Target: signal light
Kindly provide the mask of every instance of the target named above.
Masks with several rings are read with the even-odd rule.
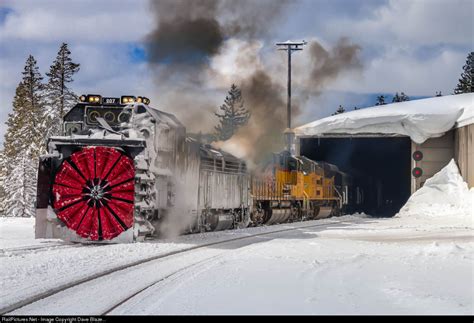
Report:
[[[415,161],[421,161],[423,158],[423,153],[420,151],[415,151],[412,156]]]
[[[416,178],[418,178],[422,176],[423,174],[423,170],[419,167],[415,167],[412,171],[412,175]]]
[[[130,104],[135,102],[136,100],[137,99],[133,96],[122,96],[121,99],[121,103],[124,104]]]

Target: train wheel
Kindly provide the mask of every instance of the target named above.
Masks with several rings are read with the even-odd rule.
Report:
[[[331,216],[340,216],[342,215],[342,211],[340,207],[339,207],[337,203],[334,203],[332,207]]]
[[[262,221],[263,224],[267,223],[269,221],[273,214],[273,209],[268,205],[269,206],[265,206],[263,210],[264,214]]]
[[[319,215],[320,211],[320,206],[316,205],[314,205],[314,207],[312,209],[312,219],[318,218],[316,217]]]
[[[55,177],[52,189],[52,203],[58,217],[67,227],[76,232],[79,236],[93,240],[110,240],[131,227],[134,219],[134,184],[135,172],[133,160],[117,149],[106,147],[88,147],[76,152],[62,162]]]

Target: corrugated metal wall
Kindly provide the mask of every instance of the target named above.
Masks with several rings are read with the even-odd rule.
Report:
[[[474,124],[455,129],[455,140],[454,151],[455,159],[457,163],[461,173],[464,179],[468,184],[470,188],[474,187],[474,144],[473,140],[474,134]]]
[[[474,124],[455,129],[438,138],[432,138],[420,145],[412,143],[412,153],[416,150],[422,151],[423,157],[422,161],[415,162],[412,158],[412,169],[415,167],[421,167],[424,175],[417,179],[413,179],[412,192],[413,192],[422,186],[426,179],[432,176],[444,167],[453,158],[454,158],[464,179],[468,184],[470,188],[474,186],[474,144],[473,140],[474,134]]]
[[[417,178],[412,177],[412,193],[420,188],[428,178],[430,178],[448,164],[451,159],[454,158],[454,131],[450,131],[441,137],[428,139],[428,140],[421,144],[412,143],[412,153],[418,150],[423,153],[423,159],[420,161],[414,161],[412,157],[412,169],[415,167],[419,167],[423,170],[423,174],[421,177]]]

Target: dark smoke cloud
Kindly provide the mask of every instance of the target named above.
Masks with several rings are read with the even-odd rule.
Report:
[[[270,152],[280,151],[284,146],[283,131],[286,125],[286,83],[280,81],[286,74],[273,78],[259,63],[259,53],[255,53],[255,48],[250,45],[253,40],[260,39],[269,33],[289,1],[265,0],[160,0],[151,2],[151,10],[155,15],[156,24],[153,30],[145,40],[150,67],[154,68],[158,88],[175,88],[174,91],[159,91],[167,96],[165,102],[169,102],[171,107],[170,111],[182,119],[187,127],[196,131],[199,126],[206,125],[210,133],[214,127],[208,123],[216,106],[210,104],[209,91],[201,88],[207,75],[219,80],[220,75],[211,69],[208,64],[212,58],[221,53],[226,41],[233,38],[238,38],[247,42],[247,48],[240,48],[236,63],[248,70],[256,70],[248,77],[237,76],[235,81],[241,88],[246,108],[250,110],[251,117],[247,126],[241,128],[228,142],[217,144],[232,153],[245,157],[250,161],[256,163],[267,157]],[[327,83],[335,79],[344,71],[350,69],[357,69],[362,66],[359,57],[360,47],[343,38],[332,49],[327,49],[317,42],[312,42],[302,53],[310,56],[309,65],[298,72],[297,77],[306,81],[299,85],[302,96],[292,102],[292,116],[297,117],[300,111],[299,107],[311,95],[318,95]],[[287,61],[282,61],[283,67]]]
[[[218,1],[214,0],[196,0],[192,1],[180,0],[151,1],[151,7],[157,21],[156,29],[146,39],[147,47],[150,61],[154,63],[161,63],[170,65],[179,64],[187,64],[204,63],[207,58],[217,54],[224,40],[224,35],[221,27],[218,21],[216,20]]]
[[[329,50],[325,49],[319,42],[314,41],[310,43],[309,50],[311,59],[310,62],[310,68],[309,85],[312,92],[320,92],[329,82],[335,80],[343,71],[362,69],[362,63],[359,56],[361,49],[359,45],[351,43],[348,38],[341,38],[333,48]]]
[[[207,76],[215,74],[209,67],[210,60],[220,53],[226,40],[237,37],[247,41],[261,37],[270,31],[273,24],[288,1],[258,0],[161,0],[150,2],[152,12],[155,16],[156,25],[145,40],[148,61],[154,73],[159,92],[167,97],[161,99],[165,103],[171,103],[171,107],[163,107],[179,117],[189,129],[194,131],[203,130],[203,125],[208,126],[210,118],[204,119],[208,116],[212,116],[215,106],[210,105],[207,91],[203,91],[202,86]],[[164,92],[163,89],[173,87],[177,90]],[[242,63],[247,62],[251,64],[248,59],[242,59]],[[212,125],[207,131],[212,131]]]
[[[197,64],[206,63],[211,57],[219,53],[225,39],[233,37],[243,37],[247,39],[259,37],[267,33],[275,19],[279,14],[287,1],[257,0],[167,0],[151,1],[151,8],[157,23],[156,28],[146,37],[147,49],[151,63],[159,63],[171,65],[178,64],[192,65],[195,69]]]
[[[258,163],[267,157],[268,153],[280,151],[282,149],[284,142],[282,134],[286,124],[286,98],[281,95],[285,93],[285,89],[278,83],[275,83],[272,79],[266,72],[259,70],[242,82],[242,94],[245,99],[245,103],[251,114],[251,120],[246,126],[241,128],[232,140],[241,146],[241,149],[245,149],[245,157],[255,163]],[[296,115],[299,109],[293,106],[293,111]]]
[[[228,143],[222,143],[218,145],[244,157],[256,165],[272,152],[278,152],[284,148],[284,141],[283,132],[286,126],[286,87],[282,86],[280,82],[276,82],[269,74],[259,69],[250,77],[242,82],[242,94],[245,100],[246,106],[251,111],[251,118],[249,124],[241,128]],[[298,76],[307,80],[299,86],[298,91],[300,95],[292,99],[292,119],[295,120],[300,114],[300,108],[311,95],[318,95],[329,82],[335,80],[342,72],[362,68],[359,54],[361,47],[352,43],[346,38],[341,38],[334,47],[328,50],[316,41],[310,42],[309,48],[310,64],[299,71]],[[255,61],[250,60],[245,63],[256,65]]]

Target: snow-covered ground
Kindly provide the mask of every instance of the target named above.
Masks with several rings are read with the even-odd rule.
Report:
[[[423,313],[473,314],[473,244],[471,232],[461,230],[451,234],[412,234],[398,232],[386,221],[375,221],[370,223],[320,232],[306,229],[301,232],[286,234],[280,238],[234,250],[209,263],[205,269],[182,276],[176,280],[156,285],[115,310],[113,314],[166,314],[183,313],[222,314],[233,313],[284,314]],[[365,228],[372,230],[376,228],[391,231],[385,234],[369,235],[364,234]]]
[[[199,261],[206,260],[206,264],[186,271],[176,279],[165,280],[142,293],[112,312],[118,314],[213,313],[429,313],[474,314],[473,300],[474,241],[472,220],[464,217],[426,219],[422,217],[381,219],[349,216],[338,219],[346,222],[282,233],[249,244],[233,245],[227,248],[206,248],[207,255],[199,255]],[[215,234],[187,236],[174,242],[142,243],[127,245],[95,246],[34,251],[23,254],[4,254],[0,257],[1,271],[0,302],[2,306],[66,282],[106,268],[153,254],[161,253],[235,235],[235,231]],[[118,291],[109,292],[101,288],[97,291],[102,297],[81,297],[82,303],[74,302],[60,306],[55,303],[43,304],[18,313],[81,314],[98,314],[93,309]],[[131,290],[148,276],[137,273],[128,281],[122,277],[113,283],[121,285],[121,290]],[[162,268],[155,264],[156,270],[146,271],[151,275],[166,269],[174,271],[182,267],[170,263]],[[31,227],[28,219],[15,219],[17,223],[25,222]],[[239,230],[241,235],[253,229]],[[271,226],[275,229],[290,225]],[[187,262],[183,257],[181,266]],[[269,228],[254,228],[261,231]],[[72,295],[60,299],[68,300]]]
[[[0,219],[0,309],[47,290],[101,271],[151,256],[227,239],[259,234],[251,238],[206,247],[171,256],[133,267],[70,289],[17,310],[14,314],[102,314],[111,310],[110,314],[250,314],[255,313],[278,314],[343,314],[347,313],[370,314],[380,313],[389,314],[474,314],[474,189],[468,190],[459,175],[455,164],[451,163],[414,194],[398,215],[393,218],[372,218],[361,214],[321,220],[221,232],[184,236],[171,240],[119,245],[63,245],[53,241],[33,241],[32,219]],[[37,245],[54,244],[40,249],[27,249],[28,242]],[[268,234],[285,228],[297,228],[297,230]],[[138,294],[117,307],[113,307],[136,293]]]
[[[2,252],[6,248],[19,248],[31,246],[36,245],[46,245],[60,240],[45,239],[35,240],[34,235],[34,218],[20,218],[4,217],[0,217],[0,247]]]

